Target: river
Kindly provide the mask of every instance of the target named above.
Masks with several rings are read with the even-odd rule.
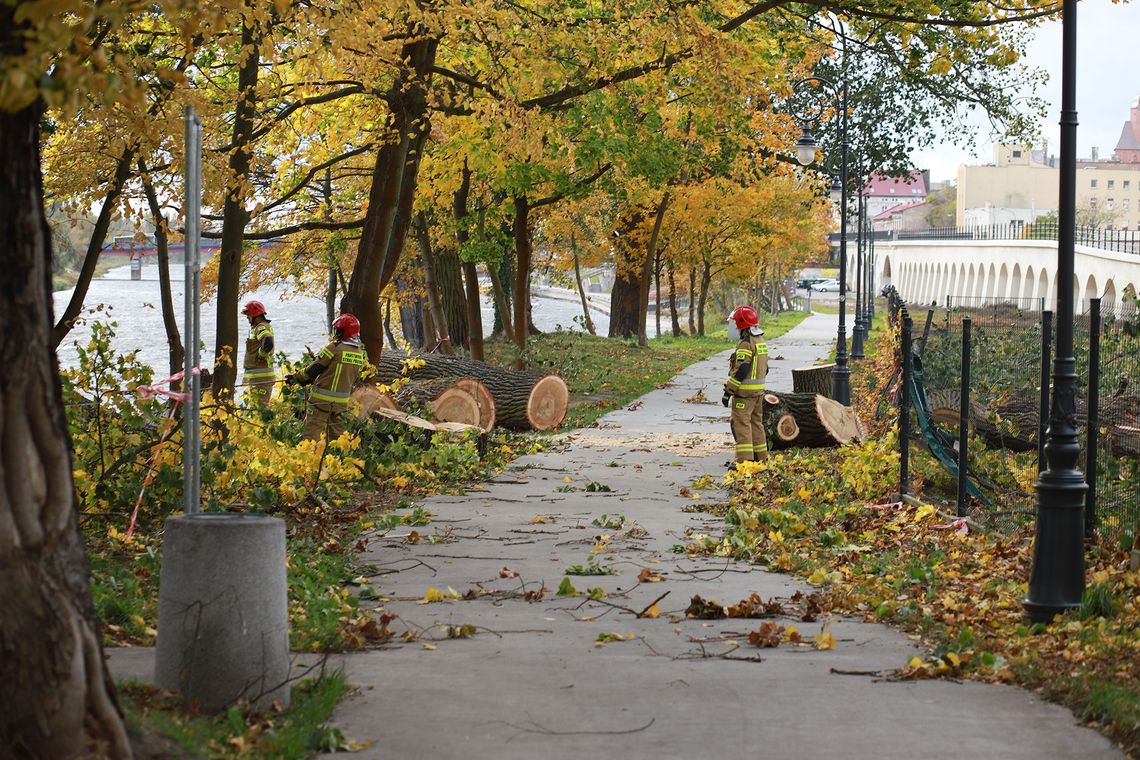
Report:
[[[90,321],[112,321],[117,323],[113,347],[120,352],[137,351],[140,360],[164,377],[168,356],[161,311],[157,265],[143,265],[141,280],[131,280],[129,264],[111,270],[91,283],[81,321],[73,328],[59,348],[58,354],[61,367],[74,367],[78,361],[77,345],[85,345],[90,337]],[[297,358],[307,346],[318,350],[327,338],[324,300],[292,294],[278,286],[260,289],[243,297],[263,301],[274,326],[277,350]],[[534,326],[543,331],[582,330],[573,319],[582,313],[578,301],[535,297],[533,307]],[[213,349],[217,303],[212,300],[201,304],[201,333],[204,343],[203,358],[210,356]],[[183,335],[183,280],[174,279],[172,289],[179,328]],[[493,309],[488,295],[482,306],[484,332],[489,335],[493,322]],[[54,293],[55,313],[62,313],[72,293],[70,289]],[[592,310],[591,315],[599,333],[604,335],[608,329],[608,315]],[[240,368],[244,352],[245,325],[242,321],[238,360]],[[172,276],[181,277],[182,268],[172,266]]]

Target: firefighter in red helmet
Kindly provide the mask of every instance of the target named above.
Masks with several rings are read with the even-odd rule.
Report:
[[[724,389],[722,404],[727,407],[731,406],[731,427],[735,442],[735,462],[759,460],[766,458],[768,452],[763,421],[763,399],[768,368],[768,347],[763,340],[757,312],[752,307],[742,306],[733,311],[730,318],[739,334],[740,342],[730,358],[730,375]]]
[[[332,340],[317,355],[311,365],[286,379],[289,384],[311,384],[303,436],[305,440],[314,440],[325,434],[329,440],[339,437],[344,431],[352,389],[363,368],[365,355],[359,339],[360,321],[352,314],[341,314],[332,324],[333,331]]]
[[[271,398],[276,377],[273,364],[274,334],[264,303],[252,299],[244,305],[241,313],[246,316],[250,326],[250,331],[246,341],[243,369],[243,384],[248,398],[253,405],[267,406]]]

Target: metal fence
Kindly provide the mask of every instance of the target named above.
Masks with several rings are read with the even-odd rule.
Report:
[[[1008,529],[1034,519],[1036,503],[1035,486],[1048,416],[1048,397],[1054,335],[1053,314],[1043,310],[1041,299],[996,300],[976,298],[954,298],[948,306],[911,312],[896,294],[891,300],[894,318],[911,317],[910,426],[914,433],[906,440],[909,474],[922,478],[925,495],[954,504],[959,513],[998,529]],[[1106,537],[1140,529],[1140,386],[1140,317],[1135,304],[1102,304],[1085,304],[1075,326],[1075,350],[1078,372],[1078,417],[1086,459],[1081,460],[1089,481],[1088,523]]]
[[[895,230],[890,237],[896,240],[969,240],[973,241],[990,240],[1002,241],[1007,240],[1057,240],[1058,226],[1056,222],[1041,222],[1030,224],[1015,224],[972,225],[960,227],[941,227],[918,230]],[[1136,254],[1140,254],[1140,230],[1124,230],[1090,227],[1075,227],[1076,244],[1107,250]]]

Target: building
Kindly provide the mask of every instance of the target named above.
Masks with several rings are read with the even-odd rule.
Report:
[[[928,217],[931,210],[931,205],[923,199],[898,205],[872,217],[872,223],[874,231],[891,231],[896,232],[906,230],[910,231],[927,229],[931,227]]]
[[[875,173],[870,176],[864,189],[868,216],[873,218],[891,209],[921,201],[927,197],[929,186],[929,171],[914,171],[907,177],[886,177]]]
[[[1017,145],[999,145],[995,147],[993,164],[981,166],[961,166],[958,173],[957,222],[959,226],[984,225],[1029,224],[1042,215],[1057,212],[1059,176],[1056,156],[1046,156],[1046,150],[1033,150]],[[1076,199],[1078,225],[1140,230],[1140,95],[1132,103],[1129,120],[1125,121],[1111,159],[1102,159],[1094,147],[1089,158],[1077,161]]]

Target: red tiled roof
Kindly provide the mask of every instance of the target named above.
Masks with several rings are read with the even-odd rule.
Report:
[[[926,205],[926,200],[909,203],[905,203],[890,208],[873,217],[875,219],[886,219],[896,214],[909,209],[921,206]]]
[[[871,176],[865,189],[866,195],[877,196],[909,196],[914,195],[911,191],[917,188],[919,197],[924,197],[928,194],[923,175],[919,172],[913,172],[909,178],[885,177],[876,174]]]

